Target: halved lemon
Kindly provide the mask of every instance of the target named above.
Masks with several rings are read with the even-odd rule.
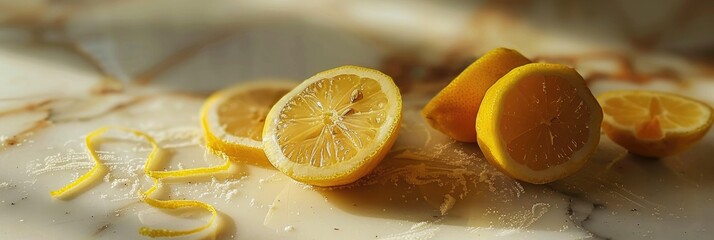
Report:
[[[401,119],[402,100],[399,91],[390,77],[376,70],[354,66],[344,66],[319,73],[306,80],[279,100],[268,114],[262,137],[264,149],[269,161],[284,174],[298,181],[318,186],[334,186],[347,184],[355,181],[370,172],[384,157],[396,139]]]
[[[428,103],[421,112],[429,124],[434,128],[456,140],[464,142],[476,142],[476,132],[474,125],[478,111],[487,90],[500,78],[516,67],[530,63],[528,59],[515,50],[503,48],[497,48],[485,54],[470,65],[434,97]]]
[[[614,142],[624,147],[634,154],[652,157],[661,157],[673,155],[682,152],[704,136],[711,126],[714,119],[711,106],[697,100],[669,93],[646,91],[611,91],[603,94],[598,97],[605,114],[603,125],[603,130]]]
[[[279,99],[296,86],[297,82],[281,81],[256,81],[241,84],[219,91],[211,95],[204,103],[201,110],[201,121],[207,147],[217,154],[233,159],[261,164],[269,166],[262,147],[262,132],[265,120],[270,109]]]
[[[477,116],[476,127],[478,134],[478,143],[489,162],[506,174],[514,178],[531,183],[540,184],[551,182],[567,176],[579,170],[587,160],[599,142],[602,111],[583,79],[575,70],[559,64],[531,63],[514,69],[500,79],[487,91]]]

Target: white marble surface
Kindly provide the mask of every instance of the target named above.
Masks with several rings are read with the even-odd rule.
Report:
[[[450,77],[478,54],[496,46],[511,46],[538,60],[569,63],[588,79],[595,94],[612,89],[655,89],[680,93],[714,104],[714,74],[711,65],[677,54],[703,50],[712,39],[711,31],[696,31],[712,15],[694,14],[690,23],[679,27],[679,35],[661,38],[653,48],[645,50],[629,38],[672,30],[660,20],[675,15],[675,6],[649,9],[659,17],[642,18],[628,10],[638,31],[624,33],[608,28],[608,20],[590,21],[587,14],[572,17],[547,14],[561,10],[558,6],[526,6],[536,15],[523,18],[499,11],[503,5],[449,3],[441,6],[422,0],[408,6],[372,1],[289,3],[216,1],[208,4],[191,1],[112,1],[83,4],[27,1],[1,5],[0,19],[0,235],[1,239],[135,239],[141,226],[195,227],[207,217],[199,211],[188,211],[176,216],[152,208],[138,200],[138,191],[151,185],[141,170],[149,147],[118,132],[99,144],[103,160],[112,170],[102,181],[69,200],[52,199],[49,193],[92,168],[82,139],[90,130],[107,125],[129,126],[149,132],[172,154],[168,170],[220,164],[222,160],[203,149],[197,110],[208,92],[241,81],[269,78],[303,79],[315,72],[346,63],[377,67],[396,77],[404,95],[405,118],[398,141],[388,158],[371,174],[353,185],[332,189],[317,189],[297,183],[271,168],[236,162],[229,174],[167,181],[162,196],[175,199],[199,199],[214,205],[220,213],[220,224],[208,232],[186,238],[238,239],[709,239],[714,229],[714,161],[714,132],[710,132],[690,150],[678,156],[657,160],[632,156],[605,137],[587,166],[569,178],[542,186],[513,181],[489,165],[475,145],[456,143],[426,126],[417,111]],[[592,40],[576,30],[582,24],[601,36]],[[607,6],[575,6],[573,12],[589,7],[595,12],[607,12]],[[561,18],[571,19],[542,26],[537,24]],[[623,4],[624,10],[636,8]]]

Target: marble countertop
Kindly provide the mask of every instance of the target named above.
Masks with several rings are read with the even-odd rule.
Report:
[[[696,31],[713,16],[690,10],[692,20],[674,28],[657,19],[634,21],[635,31],[612,30],[613,22],[588,20],[588,14],[606,12],[608,8],[576,2],[568,14],[547,14],[563,10],[558,6],[523,5],[539,14],[517,14],[520,8],[500,4],[417,1],[408,6],[374,1],[322,1],[297,5],[272,1],[217,1],[209,3],[155,0],[151,1],[110,1],[79,5],[73,3],[34,1],[0,6],[0,61],[0,239],[136,239],[141,226],[185,228],[202,224],[209,217],[202,211],[162,212],[140,201],[138,192],[152,185],[142,170],[150,146],[117,131],[99,143],[100,157],[111,169],[104,178],[68,200],[53,199],[48,193],[68,183],[93,167],[83,139],[92,130],[107,125],[134,127],[150,133],[169,154],[165,169],[181,169],[222,164],[222,159],[205,151],[197,113],[204,99],[212,91],[240,82],[276,78],[299,81],[321,70],[348,63],[378,68],[396,78],[404,99],[404,121],[395,147],[374,172],[352,185],[330,189],[320,189],[297,183],[270,167],[234,162],[230,171],[216,175],[166,181],[158,194],[165,199],[198,199],[214,205],[219,212],[219,222],[208,231],[183,238],[250,239],[707,239],[714,233],[714,137],[714,130],[684,154],[659,160],[633,156],[604,136],[587,166],[572,176],[550,184],[534,185],[512,180],[489,165],[476,145],[455,142],[427,126],[417,111],[444,85],[479,54],[497,46],[511,47],[538,61],[559,62],[575,67],[586,79],[594,94],[614,89],[652,89],[683,94],[714,105],[714,67],[700,55],[714,39],[710,31]],[[677,16],[676,7],[666,6],[649,9],[663,16]],[[653,32],[663,36],[644,44],[634,40]],[[623,11],[625,16],[636,17],[638,13]],[[667,37],[675,29],[679,35]]]

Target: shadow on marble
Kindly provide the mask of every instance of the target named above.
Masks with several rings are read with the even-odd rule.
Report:
[[[708,175],[714,164],[708,157],[714,154],[714,150],[702,145],[696,146],[680,157],[672,157],[659,160],[631,155],[605,138],[595,154],[582,170],[570,177],[545,185],[535,185],[516,181],[504,176],[485,162],[479,150],[473,145],[457,143],[447,148],[470,152],[472,164],[462,165],[445,164],[449,157],[407,155],[398,153],[389,155],[373,173],[351,185],[333,188],[314,188],[328,201],[349,214],[377,218],[460,226],[473,230],[500,230],[502,234],[521,231],[564,231],[570,228],[580,229],[592,238],[607,239],[616,236],[678,236],[697,236],[698,232],[689,230],[686,218],[703,220],[714,211],[708,207],[714,192],[703,190],[714,183],[714,177]],[[659,223],[672,222],[681,229],[661,228]],[[618,224],[626,221],[638,225],[632,226]]]
[[[454,142],[446,146],[442,153],[429,156],[407,150],[391,154],[378,167],[374,173],[351,185],[326,189],[316,188],[319,193],[340,209],[351,214],[386,219],[406,220],[412,222],[436,222],[447,225],[461,226],[466,228],[511,231],[536,230],[534,223],[547,214],[564,214],[568,203],[566,198],[542,186],[518,182],[503,175],[485,161],[482,154],[475,145]],[[553,225],[537,226],[543,230],[559,230],[570,224],[559,222]],[[454,162],[458,156],[462,158],[460,162]],[[555,210],[559,204],[564,206],[559,210]]]
[[[219,212],[219,215],[218,215],[220,219],[219,224],[216,228],[215,235],[214,234],[215,239],[233,239],[235,235],[236,236],[238,232],[235,221],[231,217],[224,213]]]

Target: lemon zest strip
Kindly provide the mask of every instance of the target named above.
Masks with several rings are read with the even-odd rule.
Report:
[[[146,203],[154,207],[165,209],[174,209],[186,207],[196,207],[201,208],[210,212],[212,216],[208,222],[201,226],[193,229],[185,230],[177,230],[141,227],[138,232],[142,235],[154,238],[159,237],[174,237],[188,235],[200,232],[210,227],[214,223],[218,213],[212,205],[202,202],[194,200],[160,200],[150,197],[150,194],[154,192],[158,187],[159,179],[157,178],[153,178],[154,183],[152,187],[141,195],[142,200]]]
[[[147,171],[147,175],[153,178],[161,179],[165,178],[188,177],[198,175],[206,174],[215,173],[228,170],[232,164],[227,160],[223,165],[210,167],[205,167],[189,169],[182,170],[164,171],[159,171],[151,170]],[[149,166],[147,165],[145,169]]]
[[[49,192],[52,197],[63,198],[64,194],[71,190],[75,188],[94,175],[101,170],[106,170],[106,166],[99,161],[99,157],[95,150],[92,146],[92,139],[103,134],[110,129],[108,127],[104,127],[95,130],[89,133],[85,138],[85,143],[90,155],[93,160],[95,164],[88,172],[79,177],[79,178],[57,190]]]
[[[228,170],[230,167],[230,161],[226,160],[224,164],[219,166],[170,171],[163,171],[151,170],[150,168],[160,149],[154,138],[147,134],[138,130],[122,127],[106,126],[95,130],[89,133],[85,139],[86,146],[92,159],[95,163],[94,167],[89,171],[74,181],[57,190],[49,192],[52,197],[62,198],[64,194],[80,185],[102,170],[106,170],[106,166],[102,164],[96,151],[91,144],[93,139],[103,134],[112,128],[131,133],[146,140],[152,147],[144,167],[145,174],[154,180],[151,188],[140,194],[142,201],[156,208],[169,209],[174,209],[186,207],[196,207],[201,208],[211,213],[211,218],[207,223],[197,228],[186,230],[177,230],[142,227],[138,230],[140,234],[154,238],[159,237],[174,237],[188,235],[200,232],[208,228],[214,223],[218,213],[216,209],[211,205],[206,203],[194,200],[161,200],[150,197],[153,192],[158,189],[160,180],[164,178],[175,177],[187,177],[202,174],[208,174]]]

